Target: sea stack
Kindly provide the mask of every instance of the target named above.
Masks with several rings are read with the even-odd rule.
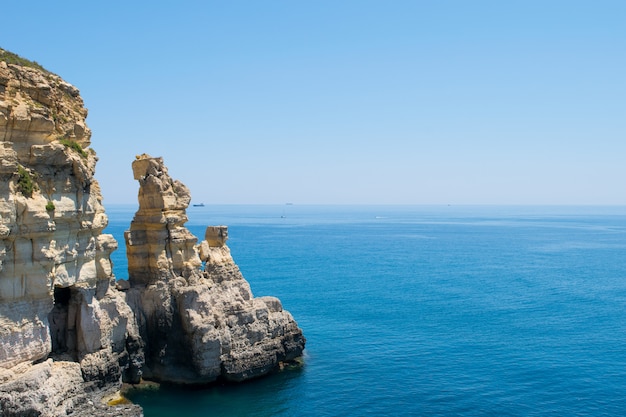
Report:
[[[134,177],[139,181],[139,209],[126,235],[130,280],[116,280],[109,255],[119,246],[113,236],[102,233],[108,222],[98,182],[94,178],[97,156],[90,143],[91,133],[85,122],[87,111],[77,88],[33,63],[0,49],[0,413],[3,417],[76,415],[141,417],[142,409],[134,404],[108,406],[106,399],[115,394],[124,382],[137,383],[143,379],[200,385],[221,379],[240,381],[266,374],[284,362],[300,357],[306,343],[301,330],[276,297],[254,297],[226,247],[227,229],[223,226],[207,228],[205,239],[200,243],[184,226],[191,193],[183,184],[170,178],[162,159],[142,155],[133,162]]]
[[[223,226],[208,227],[203,241],[197,245],[197,239],[183,226],[187,219],[185,211],[191,200],[188,188],[170,177],[162,159],[141,154],[133,163],[134,178],[139,181],[139,208],[125,236],[129,263],[129,300],[134,311],[138,312],[140,333],[145,344],[145,356],[144,377],[155,380],[182,383],[206,383],[221,379],[239,381],[266,374],[284,361],[289,361],[301,356],[306,341],[291,314],[284,310],[279,300],[273,297],[253,297],[248,283],[233,260],[226,242],[228,229]]]

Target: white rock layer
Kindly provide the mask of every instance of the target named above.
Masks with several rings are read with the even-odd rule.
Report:
[[[234,262],[226,243],[228,232],[225,226],[208,227],[203,241],[195,246],[197,239],[183,226],[187,218],[185,211],[191,199],[187,187],[170,177],[162,159],[143,155],[133,162],[133,171],[140,184],[138,210],[126,236],[127,251],[129,262],[130,299],[135,311],[141,311],[139,324],[146,351],[145,376],[158,380],[185,383],[206,383],[221,378],[238,381],[262,375],[277,367],[280,362],[293,360],[302,354],[305,340],[291,314],[283,310],[279,299],[271,297],[254,298],[249,285]],[[199,270],[204,261],[205,271]]]
[[[127,341],[139,338],[134,316],[121,293],[115,289],[110,254],[118,246],[113,237],[101,233],[107,223],[99,186],[94,176],[97,157],[89,147],[91,133],[84,122],[87,113],[77,89],[54,74],[0,61],[0,415],[33,415],[51,416],[63,414],[89,402],[86,387],[118,389],[122,375],[133,361],[127,350]]]

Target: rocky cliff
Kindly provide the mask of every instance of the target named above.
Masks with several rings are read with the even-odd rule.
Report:
[[[188,188],[170,177],[162,159],[141,155],[133,163],[134,178],[140,182],[139,208],[125,236],[129,266],[129,301],[134,311],[141,312],[138,319],[142,339],[145,343],[145,357],[144,376],[156,380],[186,383],[206,383],[221,378],[238,381],[265,374],[282,362],[301,356],[305,341],[301,331],[289,313],[283,310],[279,300],[272,297],[254,298],[248,284],[234,262],[226,245],[227,229],[223,226],[207,228],[204,240],[197,246],[197,239],[183,226],[187,219],[185,211],[191,199]]]
[[[186,383],[205,383],[220,378],[241,380],[266,373],[282,361],[299,357],[305,344],[301,331],[276,298],[254,298],[230,255],[225,242],[226,228],[208,228],[206,239],[200,245],[185,227],[185,210],[190,200],[188,188],[170,178],[160,158],[140,157],[133,164],[133,171],[140,184],[139,209],[126,236],[129,260],[129,280],[116,283],[109,254],[118,247],[114,237],[102,233],[108,222],[95,174],[96,154],[90,147],[91,133],[85,122],[87,114],[78,90],[55,75],[20,60],[0,49],[0,413],[4,416],[108,415],[142,415],[139,407],[131,405],[108,407],[100,400],[119,388],[122,381],[137,382],[143,378]]]
[[[89,147],[91,133],[85,123],[87,112],[77,89],[57,76],[38,69],[6,62],[1,59],[9,54],[0,49],[0,408],[3,416],[22,415],[60,415],[71,412],[91,412],[101,404],[92,401],[93,394],[117,382],[130,357],[126,349],[127,340],[138,334],[134,316],[121,293],[115,289],[109,254],[118,247],[113,237],[102,233],[107,221],[98,184],[94,178],[96,155]]]

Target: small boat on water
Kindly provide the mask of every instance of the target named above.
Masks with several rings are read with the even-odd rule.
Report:
[[[199,204],[194,204],[191,206],[196,207],[203,207],[205,206],[204,203],[197,203]]]

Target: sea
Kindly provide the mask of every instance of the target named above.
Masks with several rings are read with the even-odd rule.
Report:
[[[188,228],[202,239],[206,225],[228,225],[230,251],[256,296],[272,295],[279,297],[303,330],[307,340],[302,366],[289,367],[262,378],[239,384],[217,384],[206,387],[159,386],[130,392],[129,398],[143,407],[146,417],[185,416],[626,416],[626,207],[520,206],[325,206],[284,204],[278,205],[210,205],[188,208]],[[137,206],[107,206],[110,222],[105,232],[114,234],[121,247],[112,255],[117,278],[127,278],[123,233],[132,218]]]

